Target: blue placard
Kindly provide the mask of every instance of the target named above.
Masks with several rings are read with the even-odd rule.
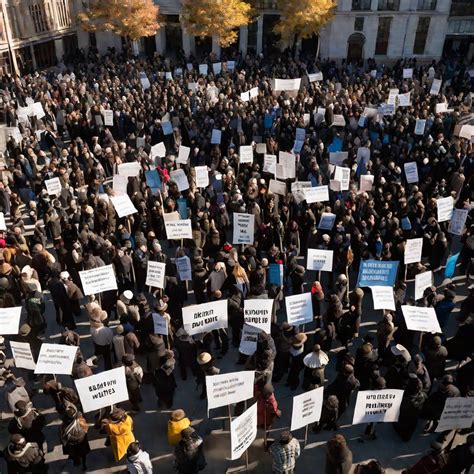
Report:
[[[273,124],[274,118],[275,117],[271,114],[265,114],[264,121],[264,125],[265,129],[271,129]]]
[[[151,189],[153,194],[154,194],[159,190],[161,189],[161,185],[162,185],[160,177],[158,172],[155,168],[155,170],[150,170],[145,172],[145,175],[147,184]]]
[[[293,152],[299,154],[301,151],[304,144],[304,142],[299,140],[295,140],[295,142],[293,148]]]
[[[383,142],[381,143],[385,144],[389,144],[389,142],[390,136],[388,134],[384,134],[383,138]]]
[[[328,147],[328,152],[337,152],[342,151],[343,141],[341,138],[335,137],[334,137],[332,142]]]
[[[447,261],[445,269],[445,278],[453,278],[454,274],[455,274],[456,266],[459,255],[459,253],[453,255],[447,259]]]
[[[394,286],[396,280],[399,261],[387,261],[367,260],[361,262],[357,283],[356,287],[385,286]]]
[[[410,219],[406,216],[401,219],[401,225],[403,230],[409,231],[413,228],[412,227]]]
[[[178,200],[177,198],[178,211],[181,219],[183,220],[188,219],[188,212],[187,203],[187,199],[183,198],[179,198]]]
[[[378,137],[379,139],[379,134],[377,132],[371,131],[369,133],[371,141],[373,142],[377,141]]]
[[[283,266],[282,264],[272,263],[273,264],[269,264],[269,271],[268,273],[269,283],[275,285],[279,286],[283,285]]]
[[[161,123],[162,128],[164,136],[165,135],[169,135],[173,134],[173,128],[171,122],[167,121]]]

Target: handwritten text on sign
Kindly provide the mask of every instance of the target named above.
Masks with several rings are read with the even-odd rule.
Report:
[[[227,328],[228,309],[227,300],[221,300],[197,305],[193,305],[182,308],[183,320],[184,328],[189,335],[192,335],[206,332],[222,328]]]
[[[255,371],[242,371],[225,374],[222,374],[206,377],[206,387],[208,399],[208,410],[211,409],[239,402],[253,397],[253,393],[255,377]]]

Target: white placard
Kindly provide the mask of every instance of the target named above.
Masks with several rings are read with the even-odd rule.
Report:
[[[390,89],[389,92],[389,96],[387,100],[387,104],[391,105],[395,105],[399,93],[399,89]]]
[[[149,80],[145,73],[141,71],[140,76],[140,81],[144,90],[148,89],[151,85]]]
[[[105,291],[113,290],[117,290],[117,280],[112,265],[108,265],[88,270],[79,271],[81,281],[84,295],[87,296]]]
[[[91,376],[75,380],[76,389],[80,398],[82,407],[82,412],[87,413],[125,401],[129,400],[125,374],[125,367],[122,366],[117,368],[99,373]]]
[[[184,328],[189,335],[209,332],[213,330],[228,327],[228,311],[227,300],[220,300],[196,305],[187,306],[182,308],[183,322]]]
[[[32,115],[35,115],[37,119],[42,119],[46,115],[43,107],[41,103],[42,102],[35,102],[34,104],[30,105],[30,108]]]
[[[253,98],[258,97],[259,90],[258,87],[253,87],[255,88],[251,88],[249,92],[250,94],[250,98]]]
[[[293,397],[293,404],[291,422],[291,431],[293,431],[304,427],[308,425],[319,421],[321,416],[323,401],[323,397],[324,387],[319,387],[315,389]]]
[[[373,300],[374,310],[391,310],[395,311],[395,303],[394,298],[393,287],[389,286],[374,286],[370,287],[372,294]]]
[[[240,94],[240,98],[243,102],[247,102],[250,101],[250,91],[247,91]]]
[[[317,249],[308,248],[307,257],[307,270],[323,271],[332,272],[333,266],[333,250],[329,250]]]
[[[350,170],[351,169],[338,166],[336,166],[334,178],[334,180],[339,181],[341,184],[341,191],[349,190],[350,176]]]
[[[363,192],[371,192],[373,186],[374,180],[374,175],[361,175],[360,178],[360,191]]]
[[[233,213],[233,244],[254,244],[254,229],[255,217],[253,214]]]
[[[346,151],[341,151],[339,152],[330,152],[329,157],[329,162],[332,164],[339,166],[343,166],[344,161],[348,159],[348,152]]]
[[[78,348],[77,346],[71,346],[63,344],[58,344],[42,343],[34,373],[37,374],[48,374],[59,375],[57,374],[71,375],[73,366]]]
[[[283,165],[284,169],[284,173],[286,177],[285,179],[294,179],[296,176],[296,156],[292,153],[284,152],[280,151],[278,160],[279,164]]]
[[[403,71],[403,79],[409,79],[413,77],[413,69],[411,68],[404,68]]]
[[[269,173],[275,175],[276,171],[277,157],[276,155],[265,154],[264,157],[263,172]]]
[[[163,263],[149,260],[147,263],[146,285],[151,287],[164,289],[165,273],[166,267],[166,263]]]
[[[192,239],[192,234],[191,219],[184,219],[186,220],[166,221],[165,220],[165,224],[167,239],[171,240],[174,239]]]
[[[183,169],[179,169],[175,170],[170,171],[170,179],[175,182],[180,192],[189,189],[189,183],[186,175]]]
[[[425,289],[432,286],[433,276],[432,271],[428,271],[415,275],[415,299],[416,301],[422,298],[424,293]]]
[[[30,370],[35,370],[36,365],[31,352],[30,344],[22,342],[10,341],[10,344],[16,368],[22,368]]]
[[[285,297],[285,302],[287,317],[287,322],[291,325],[300,325],[308,323],[313,321],[313,310],[312,306],[311,293],[303,293],[305,294],[295,295]]]
[[[46,188],[49,195],[54,195],[59,196],[61,193],[62,186],[61,185],[60,178],[58,177],[54,177],[54,178],[46,180],[45,181]]]
[[[253,394],[255,379],[255,371],[239,371],[230,373],[211,376],[206,376],[206,385],[208,404],[208,410],[220,407],[225,406],[252,398]]]
[[[433,79],[433,81],[430,90],[430,95],[438,95],[441,89],[442,81],[441,79]]]
[[[436,314],[434,307],[425,307],[402,305],[401,308],[406,324],[408,330],[436,333],[441,333],[441,329]]]
[[[107,126],[113,126],[113,116],[114,114],[112,110],[106,109],[107,110],[103,110],[104,121],[104,125]]]
[[[192,279],[192,270],[190,258],[188,256],[184,256],[175,259],[175,262],[180,280],[183,281],[191,281]]]
[[[253,161],[253,147],[250,145],[246,146],[240,146],[239,153],[240,163],[252,163]]]
[[[336,214],[330,213],[325,212],[321,214],[321,218],[318,225],[318,229],[327,230],[332,230],[333,227],[335,223],[336,218]]]
[[[448,197],[437,199],[437,219],[438,223],[450,220],[453,211],[454,203],[453,199],[450,195]]]
[[[154,334],[158,334],[167,336],[169,334],[168,329],[168,323],[166,318],[157,313],[152,313],[153,322],[154,326]]]
[[[244,301],[244,320],[246,324],[260,329],[264,331],[268,334],[270,334],[271,321],[272,317],[273,299],[250,299]]]
[[[156,144],[151,147],[151,157],[153,158],[158,157],[162,158],[166,156],[166,148],[164,142],[159,142],[161,143]]]
[[[221,143],[222,131],[218,129],[214,129],[212,130],[211,139],[211,144],[219,144]]]
[[[329,190],[327,185],[323,185],[325,186],[321,186],[304,188],[303,191],[306,202],[309,204],[316,202],[320,202],[329,201]]]
[[[241,339],[239,348],[239,352],[245,355],[251,356],[256,352],[258,336],[261,330],[253,326],[248,325],[244,323],[241,335]]]
[[[199,74],[206,75],[208,74],[208,65],[206,64],[199,64]]]
[[[180,215],[178,211],[174,211],[172,212],[164,213],[163,216],[165,223],[169,222],[176,221],[180,220]]]
[[[257,434],[257,403],[254,403],[253,405],[238,417],[231,421],[230,427],[231,435],[231,460],[238,460],[242,455],[251,445],[256,438]]]
[[[213,63],[212,65],[214,74],[220,74],[222,69],[222,63],[218,62],[219,63]]]
[[[118,165],[118,174],[131,177],[135,177],[139,175],[141,168],[140,163],[136,162],[131,162],[123,163]]]
[[[274,91],[298,91],[300,87],[301,82],[301,78],[296,78],[298,79],[275,79],[274,82]]]
[[[408,93],[400,94],[398,96],[398,105],[399,107],[403,107],[410,106],[411,104],[411,92],[406,92]]]
[[[318,81],[323,81],[323,73],[321,72],[317,72],[319,73],[308,74],[308,78],[310,83]]]
[[[341,182],[337,180],[332,180],[331,178],[329,186],[330,190],[338,192],[341,191]]]
[[[277,181],[272,179],[271,178],[269,187],[269,191],[273,193],[278,194],[285,196],[286,194],[286,184],[283,182]]]
[[[448,230],[451,234],[458,235],[463,235],[465,223],[466,222],[469,211],[468,209],[460,209],[454,208],[452,213],[451,218],[449,225]]]
[[[424,119],[416,119],[415,130],[415,135],[423,135],[425,130],[426,122],[426,120]]]
[[[204,188],[208,186],[209,184],[209,175],[207,166],[196,166],[195,169],[196,182],[196,186],[199,188]]]
[[[189,147],[182,145],[180,145],[178,154],[177,163],[186,165],[189,159],[190,151],[191,151]]]
[[[127,195],[128,178],[127,176],[119,175],[118,174],[113,176],[113,189],[114,193],[116,196],[121,195]]]
[[[344,127],[346,126],[346,122],[344,116],[340,114],[337,114],[333,116],[333,121],[331,125],[332,126],[337,126]]]
[[[423,241],[423,238],[415,238],[413,239],[407,239],[405,247],[404,257],[404,261],[405,265],[407,264],[416,263],[421,261]]]
[[[7,229],[4,213],[2,212],[0,212],[0,231],[6,231]]]
[[[440,419],[435,431],[440,432],[451,430],[458,430],[471,428],[474,418],[474,397],[448,397],[445,402],[444,408]]]
[[[17,335],[19,332],[20,319],[22,307],[18,306],[16,307],[4,308],[0,308],[0,335]]]
[[[132,214],[138,212],[134,206],[130,198],[127,194],[122,194],[124,195],[112,196],[110,198],[119,218],[125,217]]]
[[[380,390],[358,391],[353,420],[352,425],[363,423],[380,422],[394,422],[398,421],[399,413],[404,391],[395,389]]]
[[[259,154],[266,154],[267,152],[267,148],[266,143],[257,143],[256,146],[256,153]]]
[[[409,163],[404,163],[404,167],[406,179],[408,184],[417,183],[418,183],[419,179],[418,174],[417,163],[415,162],[407,162]]]
[[[443,103],[437,103],[435,106],[435,113],[439,114],[442,113],[447,113],[448,111],[447,103],[445,102],[441,102]]]

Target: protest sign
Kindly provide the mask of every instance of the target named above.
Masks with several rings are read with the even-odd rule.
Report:
[[[224,374],[220,374],[211,376],[206,376],[206,387],[208,403],[208,410],[220,407],[225,406],[252,398],[253,394],[255,378],[255,372],[253,371],[241,371]]]
[[[452,213],[451,218],[448,229],[451,234],[462,236],[464,231],[464,228],[469,211],[468,209],[460,209],[454,208]]]
[[[170,222],[179,221],[180,219],[180,215],[178,211],[175,211],[171,212],[166,212],[163,214],[163,218],[165,223]]]
[[[259,89],[258,87],[254,87],[249,90],[250,98],[253,98],[258,97]]]
[[[457,260],[458,260],[460,253],[458,252],[459,253],[449,256],[446,262],[445,270],[444,275],[445,273],[445,278],[453,278],[454,275],[456,271]]]
[[[244,320],[246,324],[260,329],[264,331],[268,334],[270,334],[271,321],[272,317],[273,299],[250,299],[248,300],[244,300]]]
[[[250,101],[250,91],[247,91],[240,94],[240,98],[243,102],[247,102]]]
[[[146,72],[140,72],[140,81],[144,90],[148,89],[151,85],[149,80],[145,73]]]
[[[127,176],[119,175],[118,174],[113,176],[113,189],[114,193],[116,196],[121,195],[127,195],[128,178]]]
[[[303,191],[306,202],[309,204],[317,202],[329,201],[329,190],[327,185],[323,185],[325,186],[309,187],[305,188]]]
[[[149,186],[153,194],[156,195],[159,191],[160,190],[162,185],[160,177],[157,170],[156,169],[152,170],[145,171],[145,177],[147,185]]]
[[[204,188],[208,186],[209,184],[209,175],[207,166],[196,166],[195,169],[196,182],[196,186],[199,188]]]
[[[257,434],[257,403],[254,403],[251,407],[238,417],[231,421],[230,427],[231,437],[231,460],[238,460],[242,455],[250,446],[256,438]]]
[[[30,344],[25,342],[10,341],[10,344],[16,368],[22,368],[30,370],[35,370],[36,365],[31,352]]]
[[[425,289],[432,286],[433,276],[432,271],[428,271],[415,275],[415,300],[418,300],[422,298],[424,293]]]
[[[192,279],[192,271],[190,259],[188,256],[182,256],[184,257],[176,258],[175,261],[180,281],[191,281]]]
[[[435,430],[437,432],[441,432],[451,430],[458,430],[471,428],[474,420],[474,397],[448,397],[445,401],[445,405],[438,424]]]
[[[46,115],[43,107],[41,103],[42,102],[34,102],[36,103],[30,105],[31,111],[31,115],[35,115],[38,120],[43,118]]]
[[[341,191],[349,190],[350,176],[350,170],[351,169],[338,166],[336,166],[335,171],[334,178],[335,180],[340,182],[341,184]]]
[[[417,163],[415,162],[411,162],[407,163],[404,163],[404,167],[406,179],[408,184],[417,183],[419,180],[418,174]]]
[[[166,148],[164,142],[159,142],[161,143],[156,144],[151,147],[151,157],[153,158],[158,157],[162,158],[166,156]]]
[[[117,290],[117,280],[112,265],[108,265],[88,270],[80,271],[79,272],[84,294],[86,296],[110,290]]]
[[[291,422],[291,431],[297,430],[320,420],[322,408],[324,387],[319,387],[315,389],[293,397],[293,402]]]
[[[261,331],[262,330],[258,328],[244,323],[241,335],[241,339],[239,348],[239,352],[245,355],[252,356],[256,351],[258,336]]]
[[[0,212],[0,231],[6,231],[7,229],[4,213],[2,212]]]
[[[240,163],[252,163],[253,161],[253,147],[250,145],[246,146],[240,146],[239,153]]]
[[[220,146],[221,141],[222,131],[217,129],[213,129],[212,131],[211,138],[211,144],[219,144]]]
[[[358,391],[352,424],[379,422],[394,422],[398,421],[403,394],[404,390],[390,389],[380,390]]]
[[[430,90],[430,95],[438,95],[441,89],[442,81],[441,79],[433,79],[433,81]]]
[[[336,215],[332,213],[323,212],[322,214],[318,225],[318,229],[327,230],[332,230],[333,227],[335,223],[336,217]]]
[[[277,181],[272,179],[271,178],[269,187],[269,191],[275,193],[275,194],[286,195],[286,184],[283,182]]]
[[[392,286],[373,286],[370,287],[372,294],[373,300],[374,310],[391,310],[395,311],[395,306],[394,295]]]
[[[339,151],[337,152],[330,152],[329,156],[330,156],[329,162],[332,164],[339,166],[342,166],[345,160],[347,160],[348,156],[348,152]]]
[[[435,112],[436,114],[447,113],[448,110],[446,101],[441,103],[437,103],[435,106]]]
[[[199,74],[203,75],[207,75],[208,71],[208,65],[206,64],[199,64]]]
[[[278,160],[279,164],[283,165],[285,172],[286,179],[294,179],[296,176],[296,156],[292,153],[284,152],[280,151],[279,153]]]
[[[188,218],[188,214],[187,199],[185,198],[179,198],[175,201],[178,207],[178,212],[180,216],[180,219],[184,220]]]
[[[298,79],[275,79],[274,82],[274,91],[298,91],[300,87],[301,82],[301,78],[296,78]]]
[[[113,111],[108,109],[107,110],[103,110],[104,121],[104,125],[107,126],[113,126]]]
[[[272,262],[269,266],[268,279],[269,277],[269,283],[273,285],[281,286],[283,285],[284,273],[284,268],[283,264],[273,263]]]
[[[165,220],[165,224],[167,239],[192,239],[192,234],[191,219],[184,219],[186,220],[166,221]]]
[[[322,81],[323,79],[323,73],[321,72],[317,72],[319,73],[308,74],[308,79],[310,83],[318,81]]]
[[[170,172],[170,179],[175,182],[180,192],[189,189],[189,183],[186,175],[183,169],[178,169]]]
[[[360,178],[360,191],[363,192],[371,192],[373,186],[374,180],[374,175],[361,175]]]
[[[436,203],[437,207],[437,219],[438,223],[450,220],[453,211],[454,203],[453,199],[450,195],[448,197],[437,199]]]
[[[395,105],[396,104],[396,100],[398,96],[399,92],[399,89],[395,89],[395,88],[389,90],[389,96],[387,100],[387,104],[391,105]]]
[[[254,240],[254,225],[255,217],[253,214],[233,213],[233,244],[253,244]]]
[[[162,129],[163,133],[165,136],[172,135],[173,133],[173,127],[170,121],[166,120],[168,121],[162,121],[161,124]]]
[[[344,116],[340,114],[335,114],[337,115],[333,115],[333,121],[331,125],[332,126],[346,127],[346,122]]]
[[[128,163],[123,163],[118,165],[117,170],[118,168],[118,174],[131,177],[135,177],[139,175],[141,168],[140,163],[136,162],[126,162]]]
[[[77,346],[71,346],[64,344],[58,344],[42,343],[34,373],[37,374],[51,374],[56,375],[60,374],[71,375],[73,366],[78,348]]]
[[[152,287],[164,289],[166,263],[163,263],[149,260],[147,263],[147,269],[146,280],[145,284]]]
[[[341,191],[341,182],[337,180],[330,180],[330,182],[329,186],[330,190],[338,192]]]
[[[21,306],[16,306],[18,307],[0,308],[0,335],[17,335],[19,332],[20,320],[22,308]]]
[[[265,154],[264,157],[263,172],[268,173],[275,175],[276,169],[277,160],[277,156],[273,155]]]
[[[332,272],[333,266],[333,250],[329,250],[317,249],[308,248],[307,255],[307,269],[310,270],[323,271]]]
[[[291,183],[291,192],[293,196],[295,203],[299,204],[306,199],[305,198],[304,190],[312,187],[312,185],[311,181],[296,181]]]
[[[222,69],[222,63],[220,62],[216,63],[213,63],[212,65],[214,74],[220,74]]]
[[[402,305],[401,308],[406,324],[408,330],[436,333],[441,333],[441,329],[436,314],[434,307],[424,307],[416,306]]]
[[[227,300],[220,300],[201,304],[188,306],[182,308],[183,322],[184,328],[189,335],[209,332],[215,329],[226,328],[228,327],[228,311]]]
[[[127,194],[124,194],[116,196],[111,196],[110,198],[119,218],[125,217],[132,214],[138,212],[134,206],[130,198]]]
[[[154,326],[154,334],[168,335],[168,323],[166,318],[161,315],[157,313],[152,313],[153,322]]]
[[[313,321],[313,310],[312,306],[311,293],[303,293],[305,294],[294,295],[285,297],[285,304],[287,316],[287,322],[291,325],[300,325],[308,323]]]
[[[413,77],[413,68],[404,68],[403,71],[403,79],[409,79]]]
[[[366,260],[361,262],[358,278],[356,286],[361,287],[384,286],[394,286],[396,279],[399,261],[386,261]]]
[[[406,92],[408,93],[400,94],[397,96],[398,100],[398,106],[401,107],[407,107],[411,105],[411,92]]]
[[[61,190],[62,188],[61,183],[59,177],[55,177],[44,181],[48,194],[50,195],[54,195],[58,196],[61,194]]]
[[[125,367],[122,366],[114,369],[105,371],[95,375],[75,380],[76,389],[81,401],[82,411],[86,413],[106,407],[125,401],[129,400],[129,397],[126,383],[125,372]]]
[[[192,150],[188,147],[183,145],[180,145],[178,155],[176,162],[180,164],[186,165],[189,159],[190,150]]]
[[[423,238],[415,238],[413,239],[407,239],[405,247],[404,256],[404,263],[405,265],[413,263],[416,263],[421,261],[423,242]]]
[[[416,119],[415,130],[415,132],[414,130],[415,135],[423,135],[425,130],[426,123],[426,119]]]
[[[259,154],[266,154],[267,152],[267,150],[266,143],[257,143],[256,146],[256,153]]]

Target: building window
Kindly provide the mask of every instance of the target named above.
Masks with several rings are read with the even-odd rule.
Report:
[[[44,6],[39,4],[29,5],[30,16],[31,15],[36,33],[41,33],[47,31],[49,28],[44,7]]]
[[[376,55],[386,55],[387,53],[389,39],[390,35],[391,17],[380,17],[378,26],[376,43],[375,52]]]
[[[352,10],[355,11],[360,11],[371,10],[371,0],[352,0]]]
[[[71,21],[69,11],[69,5],[67,1],[65,0],[57,0],[56,3],[56,7],[58,15],[58,23],[60,28],[63,28],[68,27],[71,25]]]
[[[37,67],[41,69],[50,67],[54,66],[57,62],[54,41],[49,41],[33,45],[36,62]]]
[[[381,11],[398,11],[399,9],[399,0],[378,0],[378,10]]]
[[[8,15],[10,23],[12,38],[18,38],[21,36],[18,24],[18,21],[16,13],[16,7],[12,6],[8,8]]]
[[[430,23],[430,17],[420,17],[418,21],[413,51],[413,54],[424,54],[427,37]]]
[[[356,17],[355,19],[354,26],[354,30],[357,31],[363,31],[364,25],[364,17]]]
[[[431,10],[436,10],[437,0],[418,0],[417,10],[422,11]]]
[[[450,20],[448,23],[448,34],[461,34],[459,35],[468,34],[474,34],[474,20]]]
[[[471,0],[452,0],[451,4],[450,15],[453,16],[474,16],[474,2]]]

